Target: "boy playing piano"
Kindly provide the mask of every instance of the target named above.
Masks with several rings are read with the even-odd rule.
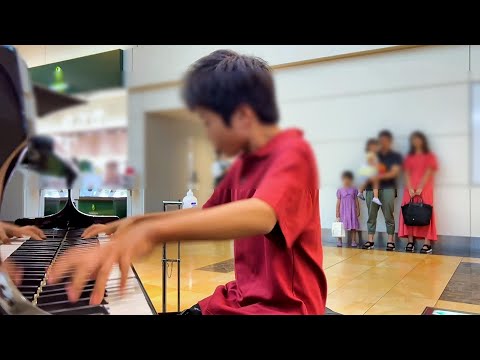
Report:
[[[64,255],[51,269],[49,281],[55,283],[68,271],[73,270],[72,282],[68,290],[71,302],[78,299],[87,280],[94,275],[97,281],[91,299],[93,305],[101,302],[106,282],[113,265],[119,263],[124,283],[132,260],[148,254],[156,245],[169,241],[179,241],[235,239],[235,280],[217,288],[214,293],[191,308],[190,313],[215,314],[324,314],[327,286],[322,266],[323,259],[319,210],[318,174],[313,152],[299,129],[281,130],[278,126],[278,112],[271,70],[263,60],[226,50],[218,50],[194,63],[186,75],[183,96],[188,107],[199,115],[216,150],[228,156],[240,155],[202,209],[188,209],[172,212],[152,214],[125,219],[106,225],[93,225],[84,232],[84,237],[91,237],[103,232],[112,234],[113,240],[99,249],[78,253],[74,251]]]

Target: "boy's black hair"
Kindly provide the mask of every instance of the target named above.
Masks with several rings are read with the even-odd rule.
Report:
[[[220,114],[226,124],[230,125],[232,115],[239,105],[246,104],[252,107],[262,123],[267,124],[274,124],[278,122],[278,111],[275,94],[274,83],[270,67],[260,58],[238,54],[230,50],[218,50],[196,61],[189,69],[184,79],[184,84],[182,95],[185,102],[189,108],[203,107]]]
[[[380,131],[378,135],[378,138],[385,137],[390,138],[388,139],[393,140],[393,133],[392,135],[391,131],[385,129],[381,131]]]
[[[347,178],[353,181],[354,180],[354,176],[352,171],[347,170],[343,172],[341,178],[344,179],[342,178]]]
[[[370,146],[370,145],[374,144],[378,144],[379,140],[375,138],[371,138],[367,140],[365,147],[365,151],[368,152],[368,150]]]

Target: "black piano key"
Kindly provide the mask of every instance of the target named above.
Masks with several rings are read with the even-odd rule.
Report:
[[[40,285],[43,279],[23,279],[21,283],[21,285],[26,286],[36,286],[38,288]]]
[[[43,295],[45,296],[40,295],[37,299],[37,304],[40,305],[48,304],[54,302],[68,301],[68,297],[66,293],[53,293],[55,294],[47,295]]]
[[[16,263],[31,263],[46,264],[50,264],[53,259],[53,256],[49,258],[41,257],[37,258],[33,256],[23,257],[25,256],[14,256],[10,259]]]
[[[44,293],[45,292],[40,293],[40,294],[37,300],[39,304],[45,304],[53,302],[66,301],[68,301],[68,296],[66,292],[67,291],[57,290],[59,291],[55,291]],[[85,288],[82,292],[79,299],[83,299],[90,298],[91,295],[93,290],[93,286],[90,286]],[[105,291],[104,296],[107,296],[107,291]]]
[[[48,284],[43,287],[42,288],[42,293],[46,293],[54,291],[65,291],[65,285],[69,283],[68,278],[67,280],[63,280],[59,283],[58,284],[48,285]],[[95,284],[95,280],[91,280],[86,283],[86,286],[92,286]]]
[[[36,286],[27,285],[19,284],[21,285],[17,286],[18,290],[21,291],[35,291],[39,288]]]
[[[107,315],[109,314],[107,310],[104,306],[99,305],[97,306],[89,306],[71,309],[68,309],[56,311],[52,311],[51,314],[56,315]]]

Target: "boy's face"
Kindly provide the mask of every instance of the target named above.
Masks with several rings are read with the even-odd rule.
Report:
[[[214,112],[204,108],[199,108],[194,110],[201,119],[205,127],[208,138],[214,146],[215,150],[224,154],[229,157],[237,155],[240,152],[248,147],[248,136],[247,136],[241,121],[235,121],[235,113],[232,117],[231,127],[229,127],[225,124],[221,116]]]

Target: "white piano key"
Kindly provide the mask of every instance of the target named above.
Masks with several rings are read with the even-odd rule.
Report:
[[[125,291],[121,296],[120,291],[120,285],[121,273],[118,265],[114,265],[110,274],[106,285],[107,295],[105,299],[107,303],[105,306],[110,315],[149,315],[156,314],[155,310],[151,308],[140,282],[131,268],[129,270]],[[14,243],[0,246],[0,252],[3,260],[9,257],[24,241],[15,241]],[[108,243],[109,236],[103,236],[98,239],[101,245]]]

